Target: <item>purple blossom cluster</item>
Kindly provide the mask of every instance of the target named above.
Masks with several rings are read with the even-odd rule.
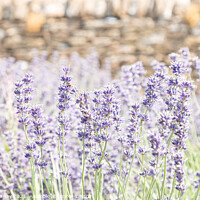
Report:
[[[9,195],[13,199],[21,198],[38,199],[86,199],[90,200],[113,199],[193,199],[197,200],[200,192],[199,175],[199,138],[198,131],[199,101],[195,94],[195,88],[191,77],[193,68],[198,72],[199,58],[191,58],[188,48],[182,48],[178,53],[170,53],[171,65],[156,61],[152,62],[154,73],[148,78],[141,61],[129,66],[123,66],[118,80],[111,81],[110,65],[106,59],[105,68],[100,70],[99,65],[98,54],[93,50],[86,58],[82,58],[76,53],[71,56],[71,67],[63,67],[61,72],[53,68],[58,62],[57,53],[53,57],[50,65],[46,58],[46,53],[34,58],[28,69],[34,74],[35,83],[31,74],[27,74],[19,81],[15,83],[15,106],[18,114],[13,117],[6,116],[4,120],[5,125],[1,127],[0,156],[1,165],[0,172],[0,193],[5,200]],[[51,71],[48,79],[52,79],[52,83],[43,90],[33,93],[40,80],[36,66],[46,65],[45,72]],[[5,93],[5,97],[1,98],[0,101],[5,103],[8,112],[13,109],[13,104],[7,99],[12,98]],[[16,61],[10,59],[1,63],[4,69],[12,67]],[[194,180],[188,180],[192,174],[196,174]],[[1,70],[2,74],[9,74],[8,70]],[[67,60],[62,60],[59,64],[67,63]],[[95,72],[99,74],[98,78],[94,77]],[[56,81],[60,73],[60,82]],[[0,91],[5,89],[2,85]]]

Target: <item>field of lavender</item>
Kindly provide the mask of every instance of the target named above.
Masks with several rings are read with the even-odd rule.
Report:
[[[198,82],[200,82],[200,58],[191,56],[187,48],[182,48],[179,52],[170,54],[171,66],[166,65],[157,61],[152,62],[153,73],[149,78],[141,62],[122,67],[117,79],[113,80],[109,60],[100,65],[98,54],[93,50],[87,57],[83,58],[77,53],[73,54],[70,59],[58,59],[58,51],[49,59],[47,54],[36,54],[31,62],[17,61],[13,58],[0,59],[0,185],[0,199],[5,200],[9,199],[40,200],[44,199],[57,200],[165,200],[189,199],[196,200],[200,199],[200,102]]]

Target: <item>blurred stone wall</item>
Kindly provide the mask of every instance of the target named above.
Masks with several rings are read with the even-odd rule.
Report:
[[[31,12],[38,13],[42,13],[46,17],[97,17],[114,16],[122,18],[128,16],[144,16],[157,17],[167,19],[169,19],[173,14],[177,15],[181,15],[189,6],[191,2],[195,2],[199,5],[200,0],[0,0],[0,19],[25,19]]]

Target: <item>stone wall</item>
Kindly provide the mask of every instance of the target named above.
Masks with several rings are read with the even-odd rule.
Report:
[[[90,53],[90,49],[94,47],[99,54],[100,63],[104,63],[104,58],[109,58],[113,72],[117,71],[122,65],[130,64],[141,60],[146,68],[150,68],[150,63],[155,59],[161,62],[165,62],[169,64],[168,54],[172,52],[176,52],[182,47],[189,47],[194,54],[200,57],[200,27],[192,29],[180,19],[166,20],[154,20],[148,17],[149,18],[127,18],[119,20],[115,18],[81,20],[72,18],[47,18],[45,24],[40,32],[32,34],[26,31],[26,23],[23,21],[0,21],[0,57],[13,57],[19,60],[31,60],[34,56],[32,49],[37,48],[39,52],[47,51],[51,56],[56,49],[59,53],[61,57],[70,57],[73,52],[77,52],[84,57]]]
[[[30,12],[38,13],[42,13],[46,17],[66,17],[64,16],[73,17],[97,17],[99,18],[107,16],[116,16],[122,18],[128,16],[146,16],[157,17],[161,18],[168,19],[174,14],[182,14],[187,8],[191,2],[195,2],[199,3],[200,0],[0,0],[0,19],[24,19],[28,16]]]

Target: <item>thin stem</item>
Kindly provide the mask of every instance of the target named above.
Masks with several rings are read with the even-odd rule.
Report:
[[[46,179],[44,172],[44,170],[42,167],[42,171],[44,179],[45,184],[49,195],[50,199],[53,199],[51,197],[51,193],[47,184]],[[41,151],[41,160],[43,163],[43,152],[42,145],[40,149]]]
[[[161,200],[164,194],[164,190],[166,177],[166,172],[167,158],[167,153],[165,156],[164,172],[164,176],[162,185],[161,198]]]
[[[65,132],[64,129],[64,125],[62,125],[62,170],[66,172],[67,172],[67,169],[65,157],[65,142],[64,138],[65,134],[64,136]],[[64,174],[62,174],[63,184],[63,189],[64,199],[66,198],[66,194],[68,199],[68,195],[70,198],[71,196],[69,193],[67,179]]]
[[[9,168],[11,167],[7,164],[6,165],[8,168],[8,170],[10,174],[11,179],[14,179],[13,173],[11,172]],[[21,186],[19,181],[18,180],[17,184],[20,190],[21,190]],[[10,158],[10,162],[13,164],[14,164],[12,160]]]
[[[117,179],[121,189],[123,195],[123,199],[125,200],[126,198],[125,199],[125,194],[123,190],[123,188],[119,179],[118,175],[115,173],[115,175]],[[102,151],[103,156],[108,164],[113,171],[113,167],[112,166],[106,157],[103,153]],[[101,152],[102,150],[101,146],[100,144]]]
[[[35,168],[33,155],[31,150],[31,154],[30,163],[31,167],[32,181],[32,185],[33,199],[35,200],[36,198],[36,189],[35,185],[36,187],[35,180]],[[27,132],[27,125],[23,125],[24,131],[26,137],[26,141],[29,146],[30,143],[29,138]]]
[[[123,185],[125,185],[126,181],[127,174],[125,174],[124,181],[123,180]],[[128,167],[128,162],[126,162],[125,170],[126,169],[127,171]]]
[[[129,179],[131,172],[131,171],[135,157],[136,153],[136,146],[135,144],[135,148],[134,152],[131,163],[128,174],[126,181],[126,183],[124,189],[125,194],[126,192],[126,188],[128,184]]]
[[[98,165],[100,165],[104,156],[106,150],[107,142],[106,140],[105,143],[104,148],[102,154],[102,155],[99,161]]]
[[[152,178],[149,190],[147,194],[147,200],[149,199],[151,195],[151,191],[155,183],[155,180],[153,176],[152,177]]]
[[[95,200],[97,200],[98,188],[97,175],[97,171],[96,169],[95,176]]]
[[[123,143],[121,143],[121,151],[120,164],[120,181],[121,179],[122,168],[123,156]],[[117,195],[119,200],[120,188],[119,186],[118,189],[118,194]]]
[[[42,199],[44,198],[43,184],[42,178],[40,180],[41,187]],[[41,169],[39,167],[40,177],[42,177],[41,172]]]
[[[140,185],[141,175],[140,175],[137,187],[135,199],[136,200],[138,195],[139,185]],[[142,153],[142,161],[141,170],[143,170],[143,165],[144,159],[144,155]]]
[[[200,183],[199,185],[195,196],[195,200],[197,200],[197,199],[199,195],[200,189]]]
[[[74,200],[73,199],[74,197],[73,196],[73,190],[71,181],[69,181],[69,189],[71,193],[70,194],[70,199]]]
[[[99,187],[98,192],[99,190],[98,195],[98,200],[101,200],[102,196],[103,183],[103,179],[102,168],[100,168],[100,172],[99,175],[100,173],[99,178]]]
[[[82,161],[82,198],[84,198],[85,194],[84,183],[85,169],[85,141],[83,136],[82,141],[83,150]],[[86,131],[86,122],[84,128],[84,134]]]
[[[61,140],[59,136],[58,150],[59,148],[59,154],[61,165],[62,170],[63,168],[63,166],[61,154],[61,149],[60,144]]]
[[[51,195],[49,188],[47,184],[46,178],[44,173],[44,169],[42,169],[42,171],[44,179],[45,185],[47,189],[50,199],[51,200],[52,200]]]
[[[173,136],[174,132],[172,132],[169,137],[167,141],[167,148],[169,148],[171,140]]]
[[[63,199],[66,200],[64,199],[68,200],[69,194],[68,190],[67,181],[65,175],[62,175],[63,187],[63,197],[64,195]]]
[[[92,200],[94,200],[94,194],[93,190],[92,183],[90,175],[90,171],[88,174],[88,176],[91,190],[91,194]]]
[[[102,161],[106,150],[107,142],[106,140],[104,146],[103,152],[102,149],[101,144],[100,146],[102,154],[102,155],[99,161],[98,165],[100,165]],[[96,188],[98,188],[97,184],[98,186],[97,177],[98,170],[96,170],[95,173],[95,200],[96,200],[96,193],[98,189]]]
[[[180,200],[181,195],[181,191],[179,191],[178,195],[178,199]]]
[[[139,157],[137,153],[136,156],[141,167],[142,165],[143,167],[143,165],[140,158]]]
[[[123,189],[123,188],[120,181],[118,176],[117,175],[116,173],[115,175],[117,179],[119,184],[122,191],[123,197],[124,200],[126,199],[125,196]],[[106,157],[104,156],[105,159],[108,164],[113,171],[113,168]]]
[[[84,137],[82,140],[83,144],[82,142],[83,147],[83,151],[82,164],[82,197],[83,199],[85,194],[84,185],[84,177],[85,163],[85,148]]]
[[[27,126],[25,125],[23,125],[24,130],[26,138],[27,143],[29,144],[30,143],[29,140],[27,132]]]
[[[141,176],[139,176],[139,179],[136,192],[135,200],[137,199],[139,187],[141,178]]]
[[[62,154],[63,158],[63,170],[67,171],[66,163],[65,156],[65,142],[64,135],[65,137],[64,133],[65,135],[64,129],[64,125],[62,125],[62,140],[63,138],[62,144],[63,142],[62,146],[62,150],[63,156]]]
[[[35,195],[36,196],[35,184],[36,186],[35,181],[35,168],[32,151],[31,152],[31,156],[30,161],[31,167],[32,181],[32,187],[33,195],[33,199],[36,199]]]
[[[51,187],[52,185],[51,189],[52,195],[54,193],[53,182],[53,174],[51,172]]]
[[[57,195],[59,199],[59,194],[62,194],[60,181],[60,177],[59,170],[56,168],[58,168],[57,161],[54,161],[52,154],[52,151],[50,154],[52,166],[53,168],[53,172],[52,176],[55,177],[56,176],[58,180],[58,182],[54,180],[54,177],[53,179],[54,192],[57,198]]]
[[[171,198],[173,194],[175,186],[176,178],[175,174],[174,176],[172,186],[172,191],[171,189],[169,200],[171,200]]]
[[[141,199],[145,200],[145,193],[146,181],[146,177],[144,175],[144,179],[143,190],[143,198]]]
[[[59,141],[58,145],[59,155],[61,165],[61,169],[63,169],[62,158],[61,157],[60,144],[60,138],[59,136]],[[60,194],[62,194],[61,184],[60,181],[61,183],[60,177],[60,173],[59,176],[59,184]],[[59,169],[59,165],[58,163],[58,167]]]
[[[161,196],[159,186],[157,180],[155,180],[156,182],[156,184],[158,192],[159,199],[161,199]]]
[[[3,179],[7,186],[9,186],[9,183],[4,175],[4,174],[1,168],[0,169],[0,173]],[[11,193],[14,200],[17,200],[13,191],[13,189],[9,189]]]
[[[120,180],[121,178],[122,169],[123,155],[123,143],[121,143],[121,153],[120,166]]]

